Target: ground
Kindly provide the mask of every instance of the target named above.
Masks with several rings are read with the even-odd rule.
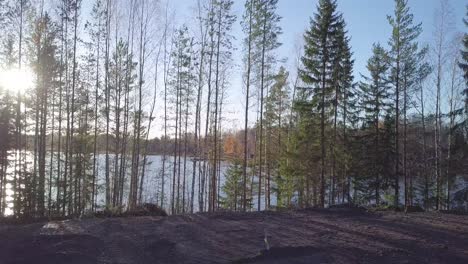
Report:
[[[139,263],[353,263],[468,263],[468,216],[437,213],[413,213],[409,214],[390,212],[372,213],[354,209],[333,209],[325,210],[307,209],[294,211],[276,212],[230,213],[199,214],[163,217],[139,217],[82,219],[22,225],[0,225],[0,263],[45,263],[49,264],[60,263]]]

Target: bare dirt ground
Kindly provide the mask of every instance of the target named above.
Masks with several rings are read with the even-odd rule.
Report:
[[[318,210],[308,209],[304,210],[281,212],[238,213],[222,213],[161,217],[139,217],[73,220],[23,225],[0,225],[0,263],[45,263],[49,264],[60,263],[72,264],[79,263],[260,263],[468,263],[468,216],[433,213],[414,213],[408,214],[391,212],[371,213],[349,209]]]

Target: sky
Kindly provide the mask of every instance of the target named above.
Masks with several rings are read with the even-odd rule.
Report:
[[[354,72],[356,80],[360,80],[360,74],[367,74],[366,65],[368,59],[372,54],[372,44],[378,42],[386,46],[391,33],[391,28],[387,19],[387,15],[392,15],[394,10],[394,0],[338,0],[338,10],[342,12],[347,25],[347,29],[351,38],[351,45],[355,62]],[[294,76],[297,46],[302,44],[302,35],[309,26],[310,18],[316,11],[317,0],[278,0],[278,12],[282,18],[280,25],[284,31],[279,41],[284,44],[276,51],[281,58],[287,58],[286,67]],[[414,14],[414,23],[422,22],[423,31],[419,40],[423,44],[430,45],[434,40],[433,36],[434,28],[434,12],[440,5],[440,0],[409,0],[410,11]],[[243,124],[243,107],[244,95],[241,88],[242,84],[241,79],[242,70],[240,66],[241,60],[236,60],[238,72],[234,74],[228,101],[230,124],[234,128],[241,128]],[[453,12],[454,32],[467,32],[462,20],[466,11],[465,7],[468,3],[466,0],[448,0]],[[234,11],[238,18],[242,16],[244,0],[234,0]],[[242,47],[241,42],[243,35],[238,21],[234,30],[236,38],[237,47]],[[175,0],[173,5],[180,6],[188,1],[186,0]],[[242,48],[236,50],[235,58],[242,58]]]
[[[351,47],[354,54],[355,65],[354,70],[355,80],[360,81],[360,74],[367,74],[366,63],[372,52],[372,44],[378,42],[386,48],[391,32],[391,28],[386,17],[394,13],[394,0],[338,0],[338,11],[342,13],[347,24],[348,34],[351,38]],[[290,77],[294,80],[296,71],[297,47],[303,46],[302,41],[303,34],[309,26],[310,18],[315,13],[318,0],[279,0],[277,11],[282,18],[280,24],[284,33],[280,36],[281,47],[276,51],[278,58],[285,58],[286,62],[282,64],[291,72]],[[232,32],[236,39],[234,43],[235,50],[233,55],[234,61],[231,72],[230,85],[223,114],[225,118],[224,129],[239,129],[243,128],[244,103],[245,99],[242,77],[243,70],[242,63],[243,54],[242,43],[244,36],[240,24],[240,20],[244,11],[244,0],[234,0],[233,13],[238,17]],[[434,12],[440,5],[440,0],[409,0],[410,12],[414,14],[414,23],[422,23],[423,31],[419,39],[420,43],[430,45],[434,40],[433,36],[434,28]],[[174,12],[174,21],[176,25],[194,23],[194,8],[197,0],[168,0],[170,9]],[[462,20],[466,11],[467,0],[448,0],[453,11],[452,18],[454,23],[453,32],[467,32]],[[152,136],[161,136],[162,128],[157,125],[151,132]],[[251,110],[250,119],[251,126],[256,116],[256,108]],[[162,101],[158,100],[158,105],[162,105]],[[431,87],[431,79],[427,84]],[[83,2],[93,3],[87,0]],[[86,10],[90,7],[85,5]],[[161,0],[164,5],[165,0]],[[429,100],[434,99],[429,96]]]

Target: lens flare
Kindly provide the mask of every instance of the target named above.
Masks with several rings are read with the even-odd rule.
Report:
[[[33,72],[28,69],[9,69],[11,70],[0,71],[0,87],[16,93],[17,92],[22,93],[33,86]]]

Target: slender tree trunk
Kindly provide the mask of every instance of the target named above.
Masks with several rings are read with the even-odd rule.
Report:
[[[63,58],[64,54],[64,19],[62,14],[60,29],[61,33],[61,43],[60,62],[59,85],[59,113],[58,120],[59,118],[58,131],[58,139],[57,162],[57,168],[56,189],[57,187],[56,194],[56,208],[58,214],[60,211],[60,196],[61,184],[60,180],[61,172],[61,165],[62,143],[62,123],[63,119],[62,115],[63,93],[63,72],[64,62]]]
[[[54,135],[55,115],[55,93],[53,93],[52,98],[52,113],[51,111],[52,116],[52,120],[51,122],[52,126],[51,131],[51,144],[50,151],[49,180],[48,201],[48,216],[52,215],[51,214],[52,194],[52,188],[53,168],[54,147]]]
[[[334,110],[334,114],[333,135],[333,141],[331,146],[332,148],[332,169],[330,187],[330,200],[329,204],[334,206],[335,200],[335,194],[336,172],[336,147],[338,139],[337,127],[338,115],[338,108],[339,88],[339,84],[334,84],[336,85],[335,89]]]
[[[131,191],[132,196],[130,204],[130,208],[134,208],[136,206],[138,194],[138,177],[139,179],[138,170],[139,164],[140,162],[141,144],[140,140],[141,136],[141,129],[142,115],[143,107],[142,109],[143,91],[142,93],[144,78],[144,68],[146,52],[146,26],[144,23],[144,19],[145,1],[142,1],[141,6],[141,14],[140,33],[139,48],[140,52],[139,57],[139,62],[140,69],[139,73],[138,94],[138,103],[137,118],[135,130],[136,135],[134,145],[135,153],[134,151],[135,162],[134,164],[135,168],[132,177],[133,184],[130,185],[134,188]]]
[[[177,165],[177,187],[176,210],[178,214],[181,210],[180,205],[180,195],[181,187],[180,189],[181,183],[181,168],[182,146],[182,116],[183,108],[182,110],[183,96],[182,78],[180,78],[179,85],[180,89],[178,105],[178,110],[179,108],[178,115],[179,113],[178,120],[178,128],[179,133],[178,136],[179,140],[177,148],[177,154],[178,158]]]
[[[266,38],[266,25],[267,23],[266,18],[266,14],[263,21],[262,38],[262,42],[261,63],[261,67],[260,90],[260,137],[259,141],[260,146],[259,151],[259,160],[260,158],[259,164],[258,187],[258,193],[257,210],[260,211],[261,209],[261,185],[262,181],[263,151],[262,147],[263,141],[263,118],[264,96],[265,76],[265,72]]]
[[[376,205],[379,206],[380,204],[380,171],[381,173],[380,167],[377,167],[377,164],[379,164],[379,160],[380,142],[380,132],[379,125],[380,109],[380,105],[379,90],[376,95],[375,101],[376,103],[375,116],[374,123],[376,136],[375,137],[374,168],[374,172],[376,176],[375,189],[375,197]],[[380,84],[378,79],[375,84],[378,90],[379,88],[380,90]]]
[[[177,66],[177,77],[176,98],[176,107],[175,118],[176,116],[175,123],[174,145],[173,173],[172,190],[172,200],[171,204],[172,208],[172,214],[176,214],[176,209],[178,209],[175,202],[176,184],[177,165],[178,145],[178,131],[179,125],[178,127],[179,110],[180,84],[180,62],[178,59]]]
[[[200,21],[199,25],[200,29],[201,43],[200,42],[201,47],[199,64],[198,73],[198,85],[196,106],[195,115],[195,125],[194,138],[196,146],[195,153],[193,158],[192,179],[192,184],[191,197],[190,210],[192,214],[194,211],[194,197],[196,176],[197,160],[201,160],[200,146],[201,140],[200,132],[201,122],[201,101],[203,89],[204,61],[205,54],[206,36],[206,31],[204,29],[203,23],[201,19],[202,17],[201,11],[202,9],[201,5],[200,0],[197,1],[198,9],[198,14]],[[199,205],[203,203],[200,201],[201,191],[201,180],[200,182],[201,174],[199,170]]]
[[[64,39],[65,43],[65,82],[66,104],[66,127],[65,150],[65,156],[64,169],[63,186],[62,211],[63,216],[67,214],[66,208],[68,197],[68,171],[69,167],[68,165],[69,161],[70,137],[70,101],[69,78],[69,65],[68,34],[68,19],[69,21],[68,12],[68,7],[66,3],[64,4],[65,14],[65,34]]]
[[[403,92],[403,124],[404,128],[403,135],[403,163],[404,185],[405,205],[405,209],[409,204],[409,193],[407,167],[407,103],[408,105],[407,99],[408,95],[407,94],[407,86],[406,65],[404,69],[405,73],[404,72]]]
[[[216,211],[216,203],[217,197],[216,192],[217,194],[216,184],[217,164],[216,159],[218,151],[218,111],[219,89],[219,71],[220,53],[221,35],[222,13],[222,6],[219,7],[218,22],[217,41],[216,62],[216,66],[215,89],[215,96],[214,127],[214,156],[212,182],[212,188],[211,193],[212,191],[211,202],[211,211]]]
[[[203,147],[204,155],[204,159],[202,183],[202,192],[201,190],[202,195],[201,200],[202,202],[200,206],[202,212],[204,211],[205,197],[204,199],[206,181],[207,177],[206,178],[207,172],[207,162],[209,165],[208,137],[209,139],[210,109],[211,104],[212,82],[212,67],[213,63],[214,45],[214,41],[213,37],[214,33],[214,26],[212,22],[210,25],[210,50],[209,63],[208,78],[207,82],[208,84],[207,103],[207,107],[205,124],[205,128],[204,149]],[[214,13],[213,3],[212,1],[210,9]]]
[[[167,153],[167,145],[168,141],[167,134],[167,88],[168,81],[167,79],[169,62],[167,62],[167,29],[168,25],[167,10],[167,5],[166,7],[165,18],[164,41],[164,77],[163,75],[164,81],[164,140],[162,141],[163,145],[162,176],[161,174],[162,179],[161,184],[161,199],[160,203],[162,208],[164,208],[165,190],[165,180],[166,176],[165,173]]]
[[[188,128],[189,108],[189,94],[190,84],[187,79],[186,96],[186,100],[185,104],[186,104],[185,112],[185,116],[184,141],[184,153],[183,164],[184,162],[183,169],[183,179],[182,188],[183,192],[182,197],[182,205],[183,205],[182,209],[182,213],[185,213],[186,203],[186,198],[185,194],[186,186],[186,176],[187,156],[187,148]]]
[[[128,146],[129,136],[128,129],[129,131],[130,107],[130,101],[131,83],[133,68],[132,64],[134,39],[134,32],[135,8],[136,4],[134,0],[130,0],[130,8],[128,25],[127,30],[127,45],[129,42],[129,48],[126,49],[126,60],[127,62],[125,72],[125,84],[126,88],[125,92],[124,113],[124,120],[123,137],[121,149],[120,162],[119,188],[119,206],[122,207],[123,203],[124,184],[127,173],[127,150]],[[133,162],[131,165],[131,173],[130,178],[133,174]],[[134,157],[132,152],[132,163]]]
[[[320,207],[325,208],[325,160],[326,156],[325,145],[325,99],[326,79],[325,75],[326,71],[326,66],[327,62],[325,59],[322,63],[321,76],[322,76],[321,85],[322,85],[321,90],[321,112],[320,129],[321,133],[320,138],[321,138],[320,142],[321,146],[321,164],[320,185]]]
[[[400,168],[399,151],[399,126],[400,122],[399,117],[400,119],[400,107],[399,103],[400,97],[400,79],[399,81],[400,75],[400,48],[398,42],[396,64],[396,76],[395,80],[396,84],[395,94],[396,98],[395,103],[395,112],[396,110],[395,119],[395,181],[394,192],[395,190],[394,205],[396,209],[399,205],[399,178],[400,176],[399,172]]]
[[[105,179],[106,199],[105,197],[106,204],[106,208],[109,208],[111,204],[110,174],[110,163],[109,150],[110,144],[109,140],[110,134],[109,135],[110,129],[110,98],[109,75],[109,64],[110,42],[110,21],[111,19],[110,0],[107,0],[106,15],[106,32],[105,37],[106,35],[105,46],[106,44],[105,51],[105,102],[106,124],[106,138],[105,142],[106,146],[105,157]]]
[[[96,189],[97,169],[96,165],[97,159],[97,149],[98,127],[98,115],[99,95],[100,77],[99,73],[100,67],[100,44],[101,36],[100,32],[101,26],[101,17],[99,16],[97,36],[96,65],[96,73],[95,96],[94,120],[94,128],[93,151],[93,165],[92,184],[91,189],[92,187],[91,202],[91,211],[95,212],[96,203],[95,199]]]
[[[457,58],[452,65],[451,80],[450,86],[449,111],[449,133],[448,137],[447,158],[446,181],[446,210],[450,210],[450,206],[451,198],[450,200],[451,190],[450,177],[452,161],[452,156],[451,156],[453,141],[453,132],[455,124],[455,113],[454,115],[455,107],[455,93],[456,71],[458,66]]]
[[[248,41],[247,69],[246,76],[246,102],[245,109],[244,132],[244,143],[243,176],[243,180],[242,203],[242,208],[245,213],[247,206],[247,172],[248,150],[248,120],[250,92],[251,59],[252,39],[252,24],[253,16],[252,18],[253,6],[253,0],[250,0],[249,26]]]
[[[79,3],[75,2],[74,10],[75,8],[74,23],[73,57],[72,76],[72,86],[71,109],[71,113],[70,136],[70,140],[71,142],[69,152],[70,150],[70,157],[71,161],[69,164],[69,173],[72,180],[74,176],[73,173],[73,164],[74,144],[74,126],[75,98],[76,76],[77,61],[76,58],[77,44],[78,38],[77,40],[78,17]],[[76,202],[77,204],[76,195],[77,188],[76,183],[77,179],[75,179],[74,202],[76,206]],[[74,207],[69,206],[69,211]],[[70,206],[73,199],[70,199]],[[77,175],[74,177],[79,177],[81,175]]]
[[[23,33],[23,28],[24,16],[23,18],[25,0],[20,0],[20,13],[19,30],[18,57],[18,66],[20,70],[22,67],[22,51]]]
[[[427,210],[429,206],[428,204],[429,198],[429,181],[427,165],[427,150],[426,152],[427,147],[426,134],[425,112],[424,93],[423,88],[421,85],[420,92],[421,116],[422,126],[423,147],[422,152],[423,167],[424,181],[424,188],[423,192],[424,198],[424,208]]]
[[[161,46],[159,46],[157,55],[156,56],[155,67],[154,88],[153,101],[151,107],[150,113],[148,118],[149,118],[148,126],[146,134],[144,149],[143,154],[144,152],[143,161],[142,171],[141,174],[142,176],[140,180],[139,195],[138,201],[140,205],[143,201],[142,200],[143,186],[144,182],[145,170],[147,162],[147,147],[149,140],[149,136],[152,124],[154,111],[155,110],[157,95],[158,70],[159,58],[160,53],[161,49]]]

